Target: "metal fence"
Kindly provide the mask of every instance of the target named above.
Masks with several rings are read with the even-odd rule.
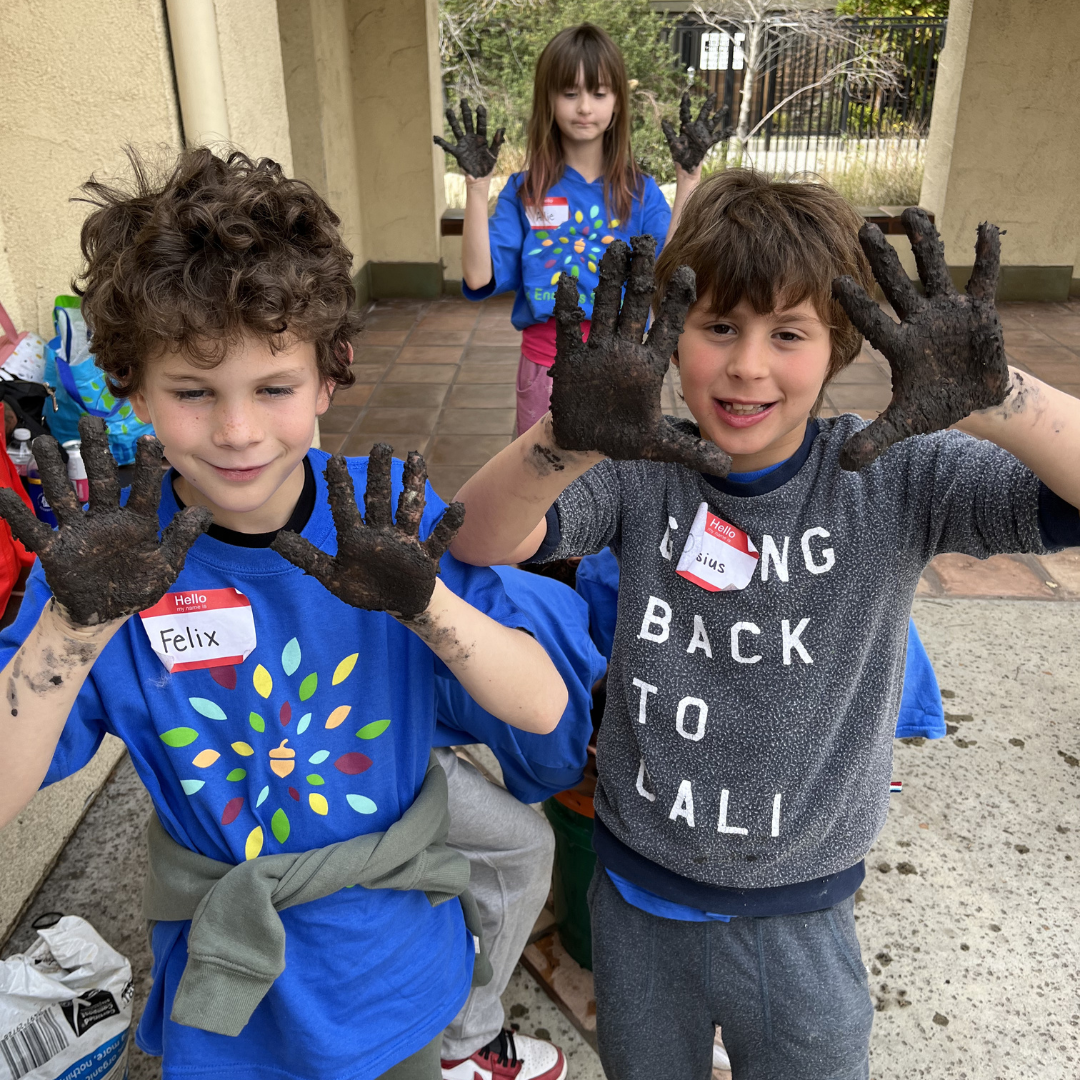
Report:
[[[732,124],[738,119],[744,85],[751,74],[748,132],[754,133],[746,149],[756,167],[777,174],[804,172],[835,174],[856,165],[864,168],[903,158],[909,168],[921,171],[922,148],[929,125],[937,68],[946,28],[946,20],[917,18],[836,18],[831,27],[818,24],[811,33],[780,20],[765,31],[756,72],[748,71],[746,27],[718,20],[710,26],[689,15],[673,27],[670,40],[682,66],[695,72],[718,96],[718,106],[728,105]]]

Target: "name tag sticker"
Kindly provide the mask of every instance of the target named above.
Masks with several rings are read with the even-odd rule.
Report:
[[[154,606],[139,614],[151,647],[168,671],[173,672],[241,664],[256,647],[256,635],[251,604],[247,597],[234,588],[168,593]]]
[[[756,570],[759,557],[757,549],[746,534],[710,511],[704,500],[699,507],[677,567],[677,574],[711,592],[743,590],[749,584]]]
[[[526,207],[526,216],[532,229],[541,229],[554,228],[569,222],[569,211],[568,198],[550,196],[545,198],[542,207]]]

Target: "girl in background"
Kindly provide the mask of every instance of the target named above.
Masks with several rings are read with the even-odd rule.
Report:
[[[463,129],[450,109],[447,113],[456,146],[436,136],[435,142],[456,158],[466,175],[466,202],[462,251],[464,296],[477,301],[505,292],[516,293],[511,322],[523,334],[517,382],[517,433],[524,432],[548,411],[551,392],[549,370],[555,358],[554,298],[559,275],[565,271],[577,278],[580,303],[587,317],[581,328],[587,337],[600,259],[611,241],[651,233],[660,247],[677,222],[680,209],[700,178],[702,153],[695,153],[703,117],[690,124],[688,99],[685,104],[681,136],[668,135],[676,165],[677,185],[673,214],[655,181],[640,171],[631,154],[629,88],[622,53],[601,28],[588,23],[562,30],[546,45],[537,62],[532,111],[528,126],[525,171],[512,175],[500,194],[493,217],[487,217],[490,182],[503,136],[502,128],[486,143],[486,109],[479,105],[475,131],[467,100],[461,103]],[[708,146],[720,139],[703,110]]]

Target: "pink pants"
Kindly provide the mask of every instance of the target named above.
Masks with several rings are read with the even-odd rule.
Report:
[[[522,434],[534,425],[549,409],[552,390],[552,381],[549,374],[550,368],[535,363],[522,354],[520,358],[516,386],[516,435]]]

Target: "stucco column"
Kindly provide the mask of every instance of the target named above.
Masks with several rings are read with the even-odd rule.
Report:
[[[977,225],[987,219],[1008,231],[1002,243],[1002,274],[999,296],[1004,299],[1063,300],[1068,295],[1080,244],[1080,187],[1076,180],[1080,126],[1080,100],[1072,90],[1080,78],[1080,5],[1073,0],[1041,0],[1022,4],[1011,0],[953,0],[937,85],[920,203],[934,212],[954,279],[964,284],[971,266]]]

